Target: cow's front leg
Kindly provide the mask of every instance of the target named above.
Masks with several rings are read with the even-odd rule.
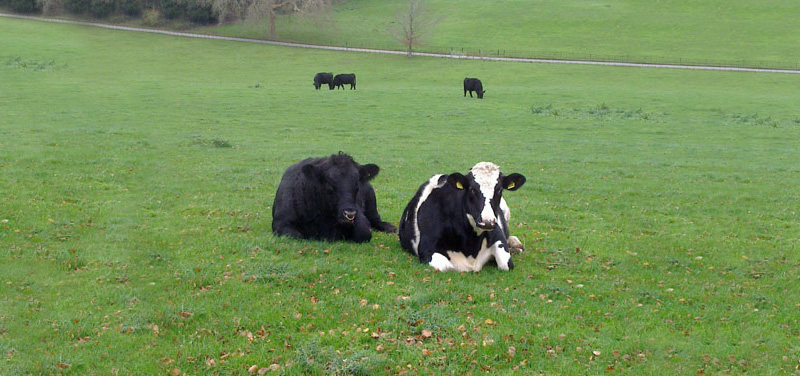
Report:
[[[289,223],[281,222],[277,222],[273,224],[273,232],[278,235],[291,237],[298,239],[303,239],[304,237],[300,231]]]
[[[359,191],[359,195],[363,195],[363,211],[372,227],[380,231],[391,233],[397,233],[397,227],[390,223],[382,221],[377,209],[376,199],[374,190],[370,185],[366,185]]]
[[[417,254],[421,263],[425,263],[432,267],[437,271],[444,272],[457,269],[452,263],[445,255],[436,252],[435,244],[430,241],[431,237],[427,237],[422,235],[419,243],[416,248]]]
[[[361,243],[362,242],[369,242],[371,239],[371,230],[369,221],[364,214],[359,212],[356,216],[353,225],[351,237],[352,241]]]
[[[508,239],[508,243],[510,250],[511,254],[522,253],[524,250],[524,246],[522,242],[520,241],[518,237],[514,236],[509,236]]]

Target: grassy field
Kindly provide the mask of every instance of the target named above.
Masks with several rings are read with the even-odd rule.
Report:
[[[422,49],[440,52],[463,51],[472,54],[523,56],[547,56],[559,58],[608,58],[662,62],[724,63],[769,66],[780,63],[789,63],[793,69],[800,60],[796,17],[790,16],[800,14],[800,2],[788,0],[751,1],[747,0],[717,0],[703,1],[669,0],[656,1],[622,0],[589,1],[583,0],[507,0],[503,2],[428,0],[429,13],[443,19],[431,33]],[[322,32],[303,21],[286,19],[277,27],[282,38],[300,41],[402,49],[390,32],[396,15],[405,3],[401,1],[351,0],[336,5],[331,24]],[[266,37],[266,26],[230,25],[217,29],[221,33],[259,38]]]
[[[800,76],[458,61],[316,51],[132,33],[0,18],[0,371],[1,375],[54,374],[249,374],[250,370],[281,374],[621,374],[797,374],[800,361],[799,202]],[[283,170],[297,160],[341,151],[383,168],[374,182],[382,215],[395,223],[418,186],[433,173],[465,171],[479,160],[490,160],[528,177],[526,186],[505,196],[512,209],[512,230],[528,247],[508,273],[490,266],[478,274],[435,273],[402,250],[396,237],[377,233],[369,245],[295,241],[271,236],[270,206]],[[312,76],[319,71],[358,73],[358,91],[313,91]],[[483,100],[462,97],[461,82],[465,76],[482,77],[487,93]]]

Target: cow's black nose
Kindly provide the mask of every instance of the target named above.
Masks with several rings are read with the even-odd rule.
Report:
[[[482,229],[486,230],[490,230],[494,229],[496,221],[492,220],[485,220],[487,221],[482,221],[477,223],[477,226]]]
[[[356,215],[356,211],[354,210],[344,210],[343,213],[344,217],[349,221],[354,221]]]

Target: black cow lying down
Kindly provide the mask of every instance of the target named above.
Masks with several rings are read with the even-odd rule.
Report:
[[[334,78],[332,73],[319,72],[315,75],[313,84],[318,91],[322,85],[326,83],[329,87],[329,90],[333,90],[334,88],[333,80]]]
[[[464,78],[464,97],[469,91],[470,97],[473,97],[471,92],[475,91],[479,99],[482,99],[485,92],[482,87],[482,84],[480,80],[476,78]]]
[[[351,73],[352,74],[338,74],[334,77],[333,82],[334,87],[344,89],[344,84],[350,84],[350,89],[352,90],[356,88],[356,78],[355,74]]]
[[[490,162],[480,162],[474,166],[466,176],[459,173],[435,175],[422,185],[404,210],[399,227],[399,235],[402,247],[418,257],[421,263],[426,263],[439,271],[479,271],[490,259],[494,259],[500,269],[508,270],[513,268],[509,243],[516,247],[522,247],[517,237],[509,237],[508,223],[511,212],[502,196],[502,190],[517,190],[527,181],[523,175],[516,173],[504,176],[498,166]]]
[[[309,158],[294,164],[286,170],[279,185],[272,208],[273,218],[272,230],[276,234],[300,238],[332,241],[343,240],[358,242],[368,242],[371,238],[371,228],[386,232],[397,232],[396,227],[387,222],[383,222],[377,210],[375,193],[369,181],[379,173],[379,167],[374,164],[361,165],[355,162],[351,156],[341,153],[323,158]]]

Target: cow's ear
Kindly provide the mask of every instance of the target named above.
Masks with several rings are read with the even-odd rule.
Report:
[[[302,171],[305,176],[310,179],[322,181],[324,179],[324,175],[318,172],[320,171],[313,165],[311,164],[307,164],[302,167]]]
[[[522,175],[518,173],[513,173],[503,177],[503,187],[508,190],[515,190],[519,188],[526,182],[526,178]]]
[[[468,186],[468,182],[466,177],[458,172],[448,175],[447,179],[447,183],[455,187],[456,189],[463,190]]]
[[[362,182],[366,182],[377,176],[380,170],[379,166],[372,164],[368,164],[360,167],[359,169],[360,179]]]

